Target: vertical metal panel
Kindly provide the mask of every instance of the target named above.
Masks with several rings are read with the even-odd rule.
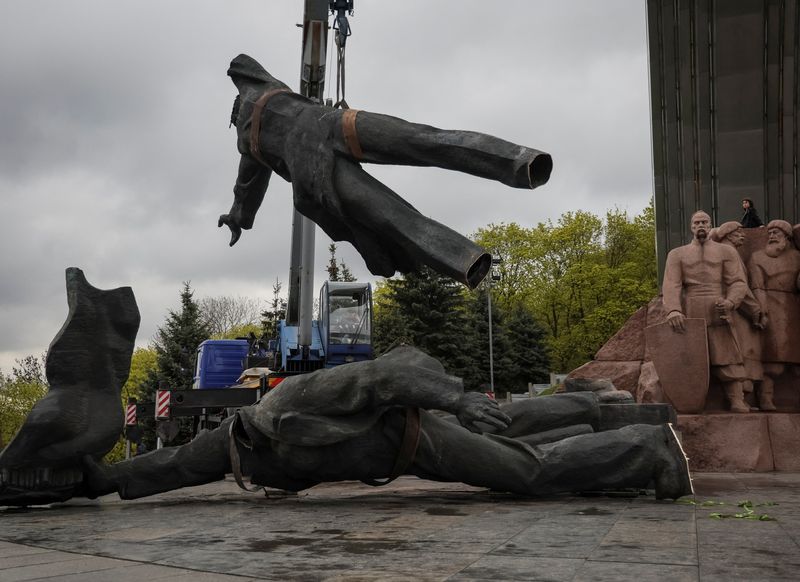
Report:
[[[763,121],[765,129],[763,154],[764,158],[764,179],[765,197],[767,201],[764,218],[768,219],[772,216],[783,216],[782,193],[779,188],[780,161],[779,156],[778,114],[780,103],[780,98],[778,89],[780,85],[780,45],[782,37],[779,20],[780,16],[781,0],[766,0],[764,10],[764,102]]]
[[[682,135],[680,129],[680,84],[679,76],[680,64],[677,43],[678,38],[677,9],[678,0],[667,0],[663,10],[662,27],[664,76],[664,92],[666,152],[666,180],[668,195],[666,199],[669,218],[668,230],[669,246],[673,248],[684,242],[684,226],[686,209],[683,184],[682,145]]]
[[[666,151],[664,84],[664,69],[662,0],[647,0],[648,44],[650,48],[650,62],[649,66],[652,125],[653,170],[654,174],[653,189],[655,218],[656,222],[656,251],[659,263],[658,268],[659,274],[663,273],[665,257],[669,249],[669,213],[667,212]]]
[[[677,91],[679,119],[682,186],[684,197],[684,207],[689,210],[698,208],[699,194],[697,175],[696,144],[696,89],[695,85],[696,71],[695,63],[696,55],[694,51],[695,38],[693,9],[695,0],[677,0],[676,55],[679,64],[678,71],[678,87]]]
[[[695,100],[696,116],[695,129],[697,137],[696,163],[698,167],[697,178],[699,182],[699,199],[696,207],[717,210],[713,195],[712,180],[712,172],[713,162],[711,154],[712,149],[711,130],[711,92],[710,41],[711,37],[710,20],[711,0],[696,0],[695,6],[694,28],[695,32],[696,94]]]
[[[722,221],[739,219],[741,212],[741,198],[746,196],[754,200],[757,208],[764,208],[764,75],[764,4],[762,0],[717,1],[715,49],[717,96],[717,154],[719,174],[719,207],[718,220]]]
[[[800,178],[798,175],[798,138],[800,134],[798,130],[799,117],[798,112],[798,99],[800,99],[800,90],[797,89],[800,84],[800,7],[795,0],[792,3],[794,13],[793,16],[794,26],[792,27],[793,33],[793,49],[792,54],[793,62],[791,67],[785,67],[786,70],[792,69],[792,91],[793,95],[792,104],[792,121],[786,125],[791,125],[792,129],[792,192],[794,215],[795,223],[800,217],[800,205],[797,200],[800,195],[798,188],[798,181]]]
[[[781,175],[781,181],[780,185],[784,202],[784,215],[798,218],[798,199],[794,176],[794,163],[797,145],[797,136],[795,131],[797,79],[796,74],[797,50],[797,0],[784,0],[783,4],[782,25],[783,37],[781,61],[781,100],[780,123],[781,155],[780,169]]]
[[[717,12],[716,7],[717,0],[710,0],[709,21],[709,50],[708,61],[709,65],[710,93],[709,101],[710,113],[710,136],[712,187],[712,193],[713,207],[718,210],[719,204],[719,170],[717,156],[717,86],[716,81],[717,77],[716,66],[716,48],[717,44],[716,39],[716,16]]]

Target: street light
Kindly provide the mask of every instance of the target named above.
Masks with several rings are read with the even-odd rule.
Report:
[[[490,372],[490,390],[493,395],[495,391],[494,386],[493,350],[492,317],[492,308],[491,297],[492,281],[499,281],[501,277],[500,274],[495,272],[494,268],[502,263],[502,258],[496,257],[492,257],[492,265],[487,282],[487,298],[488,314],[489,336],[489,350]]]

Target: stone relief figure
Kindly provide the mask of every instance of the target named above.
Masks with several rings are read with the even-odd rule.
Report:
[[[748,263],[750,286],[762,307],[766,321],[766,327],[762,335],[762,356],[764,376],[760,387],[759,405],[762,410],[776,410],[773,400],[774,382],[788,367],[795,368],[800,362],[800,334],[797,329],[800,318],[800,295],[798,291],[800,283],[800,253],[792,243],[792,227],[787,221],[773,220],[767,224],[768,239],[766,248],[753,253]]]
[[[687,245],[673,249],[667,256],[662,290],[664,307],[667,312],[667,321],[674,331],[680,333],[685,331],[685,318],[705,319],[706,324],[711,372],[722,384],[732,412],[743,413],[749,412],[750,408],[744,401],[744,389],[747,375],[741,350],[736,338],[732,314],[741,304],[748,292],[747,279],[740,257],[733,247],[710,240],[711,220],[707,213],[699,211],[691,216],[691,231],[694,239]]]
[[[749,393],[753,391],[754,384],[761,381],[763,376],[763,369],[761,361],[761,341],[759,330],[764,329],[763,312],[760,304],[749,287],[738,308],[731,313],[733,333],[741,352],[746,376],[743,384],[744,392]],[[745,236],[742,225],[735,221],[729,221],[712,230],[710,236],[712,240],[732,247],[738,250],[744,244]],[[744,263],[739,256],[740,263],[744,270]]]
[[[237,130],[237,144],[241,157],[232,208],[217,223],[231,228],[231,246],[239,239],[242,229],[251,229],[273,172],[292,183],[294,208],[317,224],[335,241],[346,240],[355,246],[372,274],[386,276],[414,270],[422,263],[473,288],[489,270],[490,256],[481,248],[449,228],[421,214],[397,194],[362,169],[362,163],[434,166],[468,173],[519,188],[531,189],[548,182],[553,162],[548,154],[480,133],[439,129],[376,113],[328,108],[293,92],[247,55],[239,55],[232,61],[228,72],[239,92],[231,119]]]
[[[600,410],[596,394],[583,392],[531,399],[502,407],[482,393],[464,391],[461,379],[447,375],[439,362],[412,347],[400,346],[373,361],[355,363],[288,378],[254,405],[241,409],[214,431],[203,431],[187,445],[163,448],[110,466],[98,462],[116,441],[122,427],[120,391],[129,366],[138,315],[132,293],[71,286],[69,344],[56,340],[48,356],[48,377],[61,379],[35,409],[43,411],[25,423],[7,449],[0,453],[0,505],[26,505],[59,501],[78,496],[94,497],[116,491],[124,500],[219,480],[231,472],[242,486],[245,475],[255,484],[300,492],[321,482],[357,480],[376,486],[403,474],[441,481],[458,482],[526,495],[542,495],[574,491],[646,487],[653,482],[658,498],[677,498],[692,492],[687,460],[670,425],[632,425],[616,430],[599,431]],[[69,414],[53,414],[52,402],[60,394],[77,405]],[[82,380],[74,362],[95,364],[101,372]],[[107,305],[114,308],[97,321],[91,319]],[[450,419],[429,412],[429,408],[452,413]],[[112,418],[115,422],[97,425],[94,418]]]

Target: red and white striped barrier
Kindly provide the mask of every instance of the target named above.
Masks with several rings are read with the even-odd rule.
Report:
[[[137,424],[137,416],[136,412],[137,404],[128,404],[126,410],[126,416],[125,422],[126,426],[133,426]]]
[[[170,390],[157,390],[156,395],[155,417],[157,420],[164,419],[169,419],[170,415],[169,413],[170,395]]]

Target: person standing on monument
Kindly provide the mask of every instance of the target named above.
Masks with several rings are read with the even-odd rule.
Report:
[[[721,244],[709,239],[712,218],[706,212],[698,211],[691,216],[691,231],[694,239],[687,245],[673,249],[667,257],[662,290],[664,306],[668,314],[667,321],[675,332],[684,333],[686,317],[704,319],[706,323],[711,372],[722,384],[732,412],[747,413],[750,409],[743,398],[746,375],[742,355],[732,322],[732,314],[740,305],[748,291],[746,275],[738,254],[731,246]]]
[[[741,225],[745,228],[755,228],[763,226],[763,223],[758,214],[753,204],[752,200],[748,198],[744,198],[742,201],[743,215],[740,221]]]
[[[792,226],[784,220],[773,220],[767,225],[768,239],[766,248],[753,253],[748,264],[751,288],[762,306],[767,324],[766,330],[762,335],[762,358],[764,369],[764,377],[760,387],[759,402],[761,410],[776,410],[773,400],[774,380],[785,371],[788,365],[795,366],[800,364],[800,338],[797,333],[797,326],[800,321],[800,280],[800,253],[792,244]]]
[[[749,393],[753,391],[754,383],[761,381],[763,377],[763,369],[761,361],[761,339],[759,331],[764,329],[763,314],[762,307],[749,288],[738,309],[732,313],[733,317],[732,322],[735,336],[738,341],[746,374],[746,380],[744,384],[744,392]],[[712,230],[709,236],[713,241],[736,248],[743,270],[745,266],[738,251],[745,241],[745,235],[742,225],[735,221],[729,221]]]

